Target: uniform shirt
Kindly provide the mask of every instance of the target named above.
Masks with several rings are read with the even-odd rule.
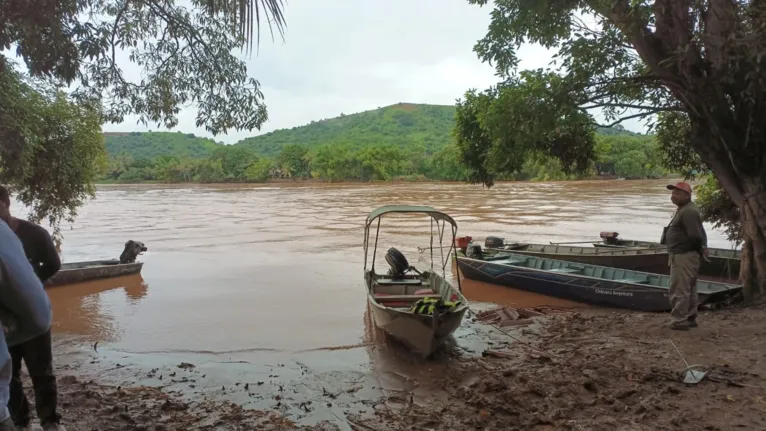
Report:
[[[705,230],[703,226],[699,209],[693,202],[690,201],[679,207],[676,213],[668,226],[665,239],[667,247],[669,253],[683,253],[695,251],[701,251],[702,247],[707,247],[707,238]]]
[[[9,346],[21,344],[45,333],[50,329],[52,321],[52,312],[50,302],[41,282],[26,257],[21,241],[4,221],[0,221],[0,306],[4,314],[9,313],[17,319],[17,329],[12,333],[7,334],[6,341]]]

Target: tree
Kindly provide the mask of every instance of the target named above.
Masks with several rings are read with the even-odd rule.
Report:
[[[212,161],[219,161],[226,176],[224,179],[231,181],[240,181],[246,179],[245,171],[253,162],[257,161],[258,157],[254,153],[247,149],[242,147],[222,146],[213,152],[209,159]]]
[[[244,48],[252,39],[253,26],[259,27],[261,13],[265,14],[269,24],[282,33],[284,24],[281,0],[192,0],[187,7],[172,0],[116,0],[92,1],[64,0],[53,2],[42,0],[25,1],[5,0],[1,12],[0,43],[6,50],[15,44],[32,75],[51,77],[69,84],[77,83],[74,95],[79,99],[103,103],[105,121],[121,122],[127,114],[136,114],[143,123],[151,122],[173,127],[178,123],[177,116],[182,106],[193,104],[198,108],[197,123],[215,135],[233,129],[239,130],[259,128],[267,118],[259,83],[248,76],[244,62],[234,56],[233,50]],[[129,61],[145,71],[141,78],[126,76],[120,66],[118,51],[127,52]]]
[[[284,146],[277,158],[276,163],[283,176],[289,178],[307,178],[310,174],[309,160],[308,155],[309,151],[307,147],[299,144],[290,144],[285,146]]]
[[[254,182],[265,182],[270,176],[273,166],[272,162],[268,159],[264,158],[260,158],[249,165],[246,170],[245,173],[247,180]]]
[[[248,76],[244,63],[233,55],[234,48],[252,48],[254,27],[259,31],[261,14],[282,35],[284,26],[282,0],[192,0],[188,6],[179,5],[173,0],[114,0],[92,1],[68,0],[2,0],[0,4],[0,46],[7,51],[14,45],[32,77],[45,80],[45,84],[26,82],[4,55],[0,54],[0,112],[2,147],[0,151],[0,181],[9,184],[23,202],[32,208],[31,218],[47,217],[58,235],[58,223],[64,219],[72,220],[78,207],[95,192],[92,183],[103,165],[102,122],[121,122],[128,114],[134,114],[145,123],[152,122],[171,127],[176,125],[181,107],[194,103],[198,107],[197,123],[215,135],[233,130],[260,128],[267,116],[259,83]],[[128,54],[128,61],[144,69],[141,77],[125,76],[117,54],[121,50]],[[76,84],[70,101],[58,88],[62,84]],[[184,177],[189,173],[184,170],[175,173]]]
[[[7,184],[20,201],[31,209],[29,218],[37,222],[45,217],[54,228],[54,237],[60,238],[59,223],[64,220],[72,221],[76,215],[78,207],[95,192],[93,184],[106,168],[103,138],[100,132],[100,111],[93,105],[71,103],[63,92],[44,83],[29,81],[10,67],[6,60],[0,56],[0,125],[0,184]]]
[[[476,123],[471,127],[457,126],[464,160],[474,173],[471,178],[491,185],[492,175],[505,166],[516,167],[515,157],[531,152],[547,152],[556,129],[569,133],[562,145],[570,149],[555,155],[568,167],[582,168],[582,164],[571,157],[579,151],[591,155],[595,109],[599,109],[613,125],[630,118],[642,118],[658,129],[658,140],[663,149],[686,161],[691,153],[711,172],[739,210],[744,241],[741,277],[748,300],[766,294],[766,122],[766,90],[763,85],[766,75],[766,3],[757,0],[713,0],[694,2],[687,0],[568,0],[559,2],[524,0],[496,0],[487,35],[474,47],[481,59],[494,65],[503,82],[482,94],[469,93],[458,107]],[[559,70],[517,72],[516,48],[527,41],[558,50],[554,61]],[[478,97],[489,98],[480,107],[473,101]],[[488,0],[469,0],[472,4],[485,5]]]

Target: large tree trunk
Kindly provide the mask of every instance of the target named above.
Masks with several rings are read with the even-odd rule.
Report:
[[[766,292],[766,188],[758,177],[746,183],[746,193],[740,206],[741,220],[745,241],[743,248],[740,280],[744,285],[744,295],[746,301],[753,302],[763,297]]]

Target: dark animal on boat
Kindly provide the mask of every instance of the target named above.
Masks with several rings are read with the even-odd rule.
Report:
[[[131,263],[135,263],[138,256],[143,253],[147,251],[147,247],[142,243],[143,242],[130,240],[125,243],[125,247],[123,251],[120,256],[119,260],[121,264]]]

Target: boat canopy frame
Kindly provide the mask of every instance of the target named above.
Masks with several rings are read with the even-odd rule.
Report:
[[[457,222],[450,216],[429,206],[399,205],[386,205],[378,208],[370,212],[365,221],[364,257],[364,271],[367,272],[367,266],[369,253],[370,237],[370,228],[377,219],[375,240],[370,268],[370,271],[375,272],[375,261],[379,236],[381,220],[385,214],[425,214],[429,216],[431,221],[430,240],[430,245],[431,269],[433,272],[434,264],[434,238],[438,235],[442,269],[442,276],[446,279],[446,267],[449,261],[451,255],[455,249],[455,240],[457,236]],[[447,224],[451,226],[452,239],[445,259],[444,255],[444,247],[443,242]],[[457,274],[458,291],[462,291],[459,274]]]

